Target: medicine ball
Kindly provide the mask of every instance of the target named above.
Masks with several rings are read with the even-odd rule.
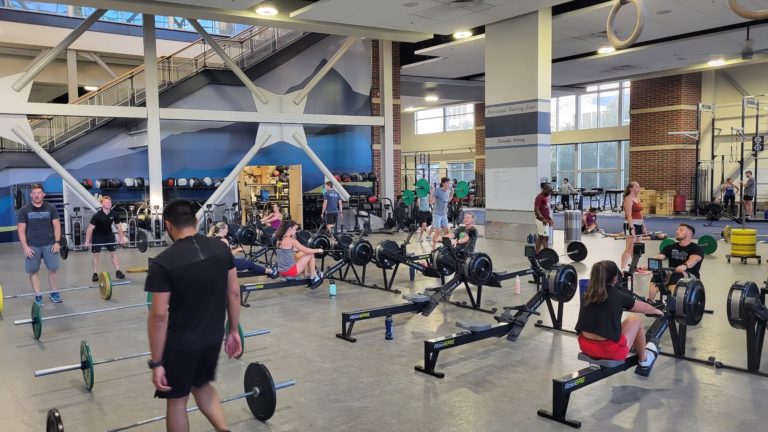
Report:
[[[138,177],[136,178],[135,179],[135,187],[137,188],[141,188],[141,189],[145,188],[146,182],[145,184],[145,179],[142,177]]]
[[[350,174],[348,173],[342,173],[341,176],[341,181],[344,182],[349,182],[350,180]]]
[[[368,181],[374,181],[376,180],[376,176],[373,172],[369,172],[367,178],[368,176]]]
[[[337,174],[334,175],[335,180],[340,182],[341,180],[341,176]]]
[[[174,178],[170,177],[165,180],[165,186],[169,188],[172,188],[176,186],[176,181]]]
[[[125,178],[123,181],[125,186],[129,188],[133,188],[135,185],[134,179],[132,178]]]
[[[93,186],[91,181],[88,179],[82,179],[80,182],[80,183],[86,190],[90,190],[92,187]]]
[[[101,187],[101,179],[97,179],[94,183],[94,187],[97,189],[100,189]]]
[[[378,198],[375,196],[369,196],[367,199],[368,202],[373,204],[378,202]]]
[[[187,187],[189,183],[187,179],[185,178],[178,178],[180,179],[176,180],[176,185],[179,187]]]
[[[198,187],[200,187],[200,182],[198,178],[192,177],[188,179],[188,186],[193,188]]]
[[[217,178],[213,179],[213,185],[214,187],[218,187],[223,183],[223,179],[221,178]]]
[[[280,175],[280,171],[276,169],[275,169],[272,174],[273,177],[278,177]]]
[[[359,175],[355,173],[350,175],[350,181],[355,182],[359,182],[360,180],[360,179]]]
[[[203,178],[203,184],[207,187],[209,187],[213,185],[213,181],[211,177],[206,176],[206,177]]]
[[[360,181],[368,181],[368,177],[366,173],[365,172],[361,172],[358,174],[360,178],[359,182]]]
[[[121,180],[117,178],[112,178],[110,181],[110,187],[115,188],[119,188],[123,186],[123,184]]]

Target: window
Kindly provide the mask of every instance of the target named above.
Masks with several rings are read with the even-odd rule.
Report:
[[[462,130],[469,130],[474,128],[474,104],[464,104],[418,111],[415,113],[415,128],[416,134],[424,134],[455,131]]]
[[[619,90],[612,90],[599,93],[599,127],[615,127],[619,125]]]
[[[585,129],[596,128],[598,127],[597,116],[597,93],[579,95],[579,129]]]
[[[416,169],[416,179],[428,178],[431,185],[439,184],[439,181],[441,177],[440,172],[440,167],[439,163],[432,163],[428,165],[426,164],[417,164]]]
[[[621,125],[628,125],[630,122],[630,81],[625,81],[622,85],[622,91],[621,110],[622,114],[621,119]]]
[[[557,99],[557,128],[552,130],[558,130],[563,131],[576,129],[575,125],[576,111],[576,96],[564,96]]]
[[[609,141],[604,142],[555,145],[551,146],[551,164],[552,176],[556,178],[559,186],[563,178],[568,178],[570,183],[576,187],[589,188],[620,189],[628,182],[629,158],[629,141]]]
[[[562,96],[552,99],[551,104],[552,108],[551,131],[564,131],[568,130],[623,126],[628,125],[630,120],[629,110],[630,100],[630,81],[625,81],[621,83],[610,83],[586,87],[587,94]]]
[[[456,179],[459,181],[468,181],[475,179],[474,162],[448,162],[447,175],[451,180]]]

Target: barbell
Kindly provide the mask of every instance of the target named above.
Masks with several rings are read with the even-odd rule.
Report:
[[[34,372],[34,377],[40,377],[52,375],[81,369],[86,390],[91,391],[95,383],[94,376],[94,366],[109,363],[149,356],[152,352],[146,352],[130,354],[112,358],[99,360],[93,360],[91,347],[86,340],[82,340],[80,344],[80,363],[55,367],[46,369],[38,370]],[[242,349],[241,354],[235,358],[240,358],[245,350],[245,338],[272,333],[268,329],[244,332],[242,326],[238,325],[238,330],[241,339]]]
[[[428,180],[423,178],[417,181],[414,186],[415,186],[413,191],[405,189],[402,193],[402,202],[407,206],[413,205],[417,196],[421,198],[429,197],[431,188]],[[470,188],[469,184],[465,181],[459,181],[454,188],[454,197],[459,198],[464,198],[469,195]]]
[[[101,298],[108,300],[112,297],[112,289],[114,286],[131,284],[133,281],[128,281],[112,282],[108,272],[103,272],[99,274],[99,284],[94,284],[54,290],[26,293],[3,296],[2,286],[0,286],[0,315],[3,311],[3,300],[29,297],[38,295],[49,294],[55,292],[65,292],[89,289],[98,288]]]
[[[698,245],[701,246],[703,251],[705,255],[710,255],[714,253],[717,249],[717,240],[713,237],[709,235],[702,235],[697,241]],[[662,240],[659,246],[660,253],[665,248],[670,245],[677,243],[673,238],[668,238],[663,240]]]
[[[147,302],[145,303],[136,304],[99,309],[45,317],[42,316],[42,308],[36,303],[32,303],[31,314],[31,319],[14,320],[14,326],[28,324],[32,324],[33,336],[36,339],[40,339],[42,332],[43,321],[59,319],[92,314],[114,311],[140,307],[145,306],[150,307],[152,303],[152,294],[150,291],[147,295]]]
[[[572,241],[567,245],[566,254],[559,255],[555,250],[548,248],[544,248],[537,253],[535,257],[541,267],[548,270],[555,264],[559,262],[560,257],[567,256],[573,261],[580,262],[587,258],[588,253],[588,249],[583,243],[576,241]]]
[[[148,237],[145,231],[139,230],[136,234],[136,240],[123,243],[116,242],[92,244],[87,247],[99,247],[114,246],[131,247],[135,246],[139,252],[144,253],[147,251],[149,244]],[[66,237],[62,237],[61,240],[59,253],[63,261],[67,259],[71,250],[75,250],[69,247]],[[86,250],[86,246],[80,246],[77,250]]]
[[[263,422],[272,417],[276,408],[276,391],[288,387],[296,385],[296,380],[291,380],[275,383],[267,367],[261,363],[255,362],[249,364],[245,372],[243,382],[245,392],[220,400],[221,404],[245,398],[250,411],[256,419]],[[64,432],[63,420],[58,409],[53,408],[48,411],[46,422],[46,432]],[[108,430],[107,432],[119,432],[166,419],[165,414],[136,422],[130,425]],[[199,410],[198,406],[185,409],[187,413]]]

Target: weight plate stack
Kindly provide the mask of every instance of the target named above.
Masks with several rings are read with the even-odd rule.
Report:
[[[731,238],[731,255],[738,257],[749,257],[756,256],[757,230],[753,229],[739,229],[735,228],[730,230]]]

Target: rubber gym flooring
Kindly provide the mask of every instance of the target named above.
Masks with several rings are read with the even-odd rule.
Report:
[[[454,321],[462,319],[494,323],[493,316],[443,303],[428,317],[403,313],[394,317],[394,340],[384,340],[384,319],[357,322],[354,333],[358,343],[349,343],[333,336],[340,331],[341,312],[404,302],[399,295],[338,282],[338,298],[329,299],[327,283],[314,291],[298,287],[252,293],[250,309],[241,309],[244,330],[270,328],[272,334],[246,339],[246,352],[241,360],[220,360],[217,385],[222,397],[242,392],[243,373],[250,360],[266,363],[276,381],[295,379],[298,385],[278,391],[276,414],[265,424],[253,419],[244,401],[232,401],[224,407],[232,431],[534,431],[565,431],[571,428],[536,416],[539,408],[551,409],[551,380],[587,366],[576,358],[578,347],[575,336],[535,328],[533,316],[517,342],[491,338],[442,352],[436,367],[447,374],[443,380],[413,371],[423,360],[423,340],[455,332]],[[95,431],[118,427],[164,413],[164,403],[152,398],[153,390],[144,358],[96,366],[94,391],[85,391],[79,370],[35,379],[33,370],[79,362],[80,339],[87,339],[97,360],[146,350],[145,307],[45,322],[41,341],[34,341],[30,326],[13,327],[13,320],[28,318],[31,300],[5,299],[5,310],[0,320],[0,415],[3,431],[44,431],[46,411],[54,406],[61,411],[66,431]],[[567,417],[582,420],[584,430],[615,431],[693,430],[697,431],[760,430],[764,427],[768,379],[661,356],[648,380],[634,374],[632,368],[573,393]],[[715,312],[688,330],[687,355],[703,358],[713,355],[726,364],[746,367],[745,331],[730,328],[724,311],[729,287],[734,280],[764,281],[768,264],[725,263],[726,246],[722,241],[716,253],[706,258],[701,274],[707,291],[707,307]],[[115,287],[112,301],[100,300],[96,289],[64,293],[64,303],[53,305],[46,297],[45,316],[143,302],[143,273],[131,273],[132,285]],[[0,281],[6,295],[29,291],[19,244],[1,244],[0,249]],[[525,268],[522,243],[480,239],[477,248],[492,255],[495,271]],[[618,259],[625,243],[590,235],[583,240],[589,249],[588,259],[573,266],[585,278],[592,263],[602,259]],[[60,287],[90,284],[90,253],[72,253],[60,271]],[[524,282],[522,295],[514,295],[512,280],[502,288],[486,288],[483,294],[484,307],[499,307],[523,304],[534,292],[534,285]],[[408,272],[399,270],[396,287],[407,293],[436,285],[435,280],[417,276],[415,284],[408,282]],[[120,252],[123,268],[146,264],[146,258],[160,252],[151,247],[146,255],[130,249]],[[577,295],[565,308],[565,328],[574,328],[579,303]],[[190,414],[192,431],[211,431],[201,413]],[[382,284],[380,271],[372,266],[368,270],[369,281]],[[403,235],[374,235],[370,240],[374,244],[387,237],[401,242]],[[556,232],[555,249],[564,251],[562,232]],[[165,430],[160,422],[136,430],[155,431]],[[640,294],[644,292],[648,275],[637,279]],[[671,353],[668,333],[660,349]],[[429,245],[412,243],[409,250],[417,252]],[[757,249],[768,258],[768,246],[760,244]],[[459,288],[453,298],[467,298]],[[768,360],[763,357],[762,370],[768,372]],[[657,242],[649,242],[649,252],[657,249]],[[549,322],[545,306],[541,318]]]

